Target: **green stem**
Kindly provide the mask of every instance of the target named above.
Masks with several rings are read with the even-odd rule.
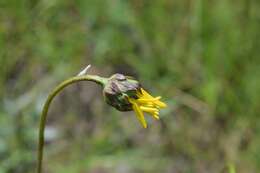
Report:
[[[47,116],[49,107],[51,103],[55,96],[67,86],[74,83],[81,81],[92,81],[103,86],[105,85],[106,79],[98,76],[92,75],[86,75],[82,76],[79,76],[73,77],[67,80],[66,80],[60,84],[49,94],[47,99],[44,105],[41,116],[39,128],[38,154],[38,158],[37,173],[41,173],[42,171],[43,150],[44,148],[44,133]]]

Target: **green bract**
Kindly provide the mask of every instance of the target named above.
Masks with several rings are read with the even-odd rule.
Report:
[[[119,73],[112,75],[107,81],[104,87],[103,94],[106,102],[110,105],[116,108],[117,110],[122,111],[129,111],[133,110],[132,105],[129,101],[128,98],[135,98],[137,97],[136,94],[139,89],[140,91],[140,86],[139,82],[134,79],[134,78],[126,76],[122,74],[117,74]]]

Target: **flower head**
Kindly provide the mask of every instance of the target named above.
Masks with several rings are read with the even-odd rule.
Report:
[[[131,77],[122,75],[123,74],[115,74],[108,79],[105,85],[103,92],[105,99],[106,102],[120,111],[129,111],[134,110],[138,119],[144,128],[147,128],[147,124],[145,119],[144,116],[144,112],[148,113],[149,114],[156,119],[159,119],[159,109],[161,108],[165,108],[166,106],[165,102],[160,101],[161,97],[154,97],[152,96],[146,91],[142,88],[138,81]]]

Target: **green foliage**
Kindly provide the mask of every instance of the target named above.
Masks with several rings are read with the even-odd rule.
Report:
[[[114,71],[138,77],[146,89],[157,95],[162,95],[169,107],[161,112],[162,118],[161,124],[150,119],[150,128],[145,130],[140,127],[133,112],[125,113],[118,112],[107,106],[102,99],[101,90],[85,83],[70,87],[56,99],[52,106],[46,133],[47,139],[44,167],[49,172],[121,172],[217,172],[226,171],[226,163],[233,163],[237,173],[257,172],[260,168],[260,126],[259,122],[260,104],[259,56],[260,36],[260,3],[256,0],[220,0],[216,1],[160,0],[149,1],[141,0],[126,1],[122,0],[105,1],[78,0],[74,1],[64,0],[28,0],[22,1],[8,0],[0,3],[0,86],[0,172],[33,172],[36,163],[37,133],[40,111],[48,93],[59,82],[78,73],[86,64],[93,64],[90,73],[109,77]]]

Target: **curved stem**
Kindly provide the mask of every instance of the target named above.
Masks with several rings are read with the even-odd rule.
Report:
[[[80,76],[69,78],[71,79],[66,80],[60,84],[49,94],[47,99],[44,105],[41,116],[39,128],[38,154],[38,158],[37,173],[41,173],[42,171],[43,149],[44,149],[44,135],[45,125],[47,117],[49,107],[51,103],[55,96],[67,86],[74,83],[81,81],[92,81],[103,86],[105,85],[106,79],[98,76],[92,75],[83,75],[85,76]]]

